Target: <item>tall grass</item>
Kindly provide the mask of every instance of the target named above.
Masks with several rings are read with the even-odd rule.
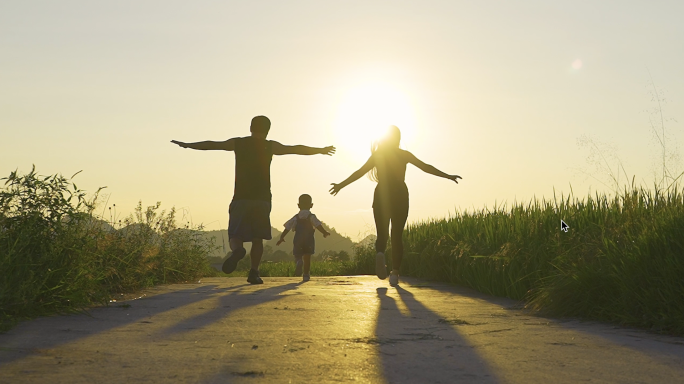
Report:
[[[160,203],[145,209],[139,204],[134,214],[122,222],[106,222],[94,214],[98,194],[89,199],[71,180],[60,175],[40,176],[34,170],[23,176],[14,171],[6,179],[0,194],[0,330],[6,329],[20,319],[49,314],[76,310],[97,303],[106,303],[112,294],[133,291],[156,284],[194,280],[201,276],[214,274],[205,258],[212,246],[191,228],[178,228],[175,224],[175,210],[158,212]]]
[[[410,225],[405,233],[405,254],[401,274],[462,284],[490,294],[527,300],[529,307],[553,315],[586,318],[642,327],[667,333],[684,334],[684,202],[682,194],[675,189],[653,191],[633,187],[614,197],[597,194],[581,199],[570,196],[544,200],[533,200],[526,204],[514,204],[510,209],[502,206],[470,213],[461,213],[449,218]],[[561,219],[570,226],[568,233],[561,231]]]

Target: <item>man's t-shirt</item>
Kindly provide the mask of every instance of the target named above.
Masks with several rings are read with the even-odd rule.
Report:
[[[235,186],[233,200],[258,200],[271,202],[270,177],[270,166],[273,154],[272,149],[272,142],[268,140],[258,140],[251,136],[236,139],[235,147]]]

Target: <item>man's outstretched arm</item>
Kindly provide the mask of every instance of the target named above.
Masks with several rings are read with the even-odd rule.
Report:
[[[310,147],[302,145],[296,145],[292,146],[284,145],[278,142],[273,141],[272,148],[274,155],[285,155],[289,154],[306,155],[312,155],[321,154],[330,155],[334,154],[336,150],[334,146],[329,146],[320,148],[314,147]]]
[[[183,148],[189,148],[197,150],[220,150],[233,151],[235,148],[235,139],[231,139],[219,142],[215,141],[205,141],[190,143],[180,142],[173,139],[171,142],[178,145]]]

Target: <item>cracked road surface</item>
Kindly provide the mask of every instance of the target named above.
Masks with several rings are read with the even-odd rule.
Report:
[[[414,279],[402,279],[400,288],[394,288],[372,276],[315,277],[303,284],[296,278],[265,278],[264,285],[248,285],[243,278],[207,278],[196,284],[160,286],[145,291],[143,297],[89,310],[89,315],[56,316],[26,321],[0,337],[0,383],[318,383],[341,382],[399,383],[684,383],[684,340],[603,324],[535,317],[523,311],[515,301],[492,297],[465,288]]]

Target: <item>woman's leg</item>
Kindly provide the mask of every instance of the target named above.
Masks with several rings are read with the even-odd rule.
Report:
[[[377,239],[376,237],[375,248],[376,252],[384,253],[386,249],[389,238],[390,212],[387,202],[387,198],[382,198],[377,188],[374,195],[373,209],[374,219],[376,227]]]
[[[393,270],[398,272],[400,269],[403,256],[403,232],[407,219],[409,207],[408,190],[406,190],[404,195],[394,201],[393,202],[391,221],[391,235]]]
[[[387,276],[386,258],[384,254],[386,250],[387,242],[389,235],[389,229],[390,213],[387,196],[379,196],[378,189],[377,187],[374,196],[373,208],[375,224],[376,224],[377,237],[375,245],[376,252],[375,259],[375,268],[376,274],[379,279],[384,280]]]
[[[400,269],[403,256],[403,231],[406,219],[402,221],[397,220],[396,223],[393,219],[392,224],[391,236],[392,252],[392,267],[393,271],[399,271]]]

